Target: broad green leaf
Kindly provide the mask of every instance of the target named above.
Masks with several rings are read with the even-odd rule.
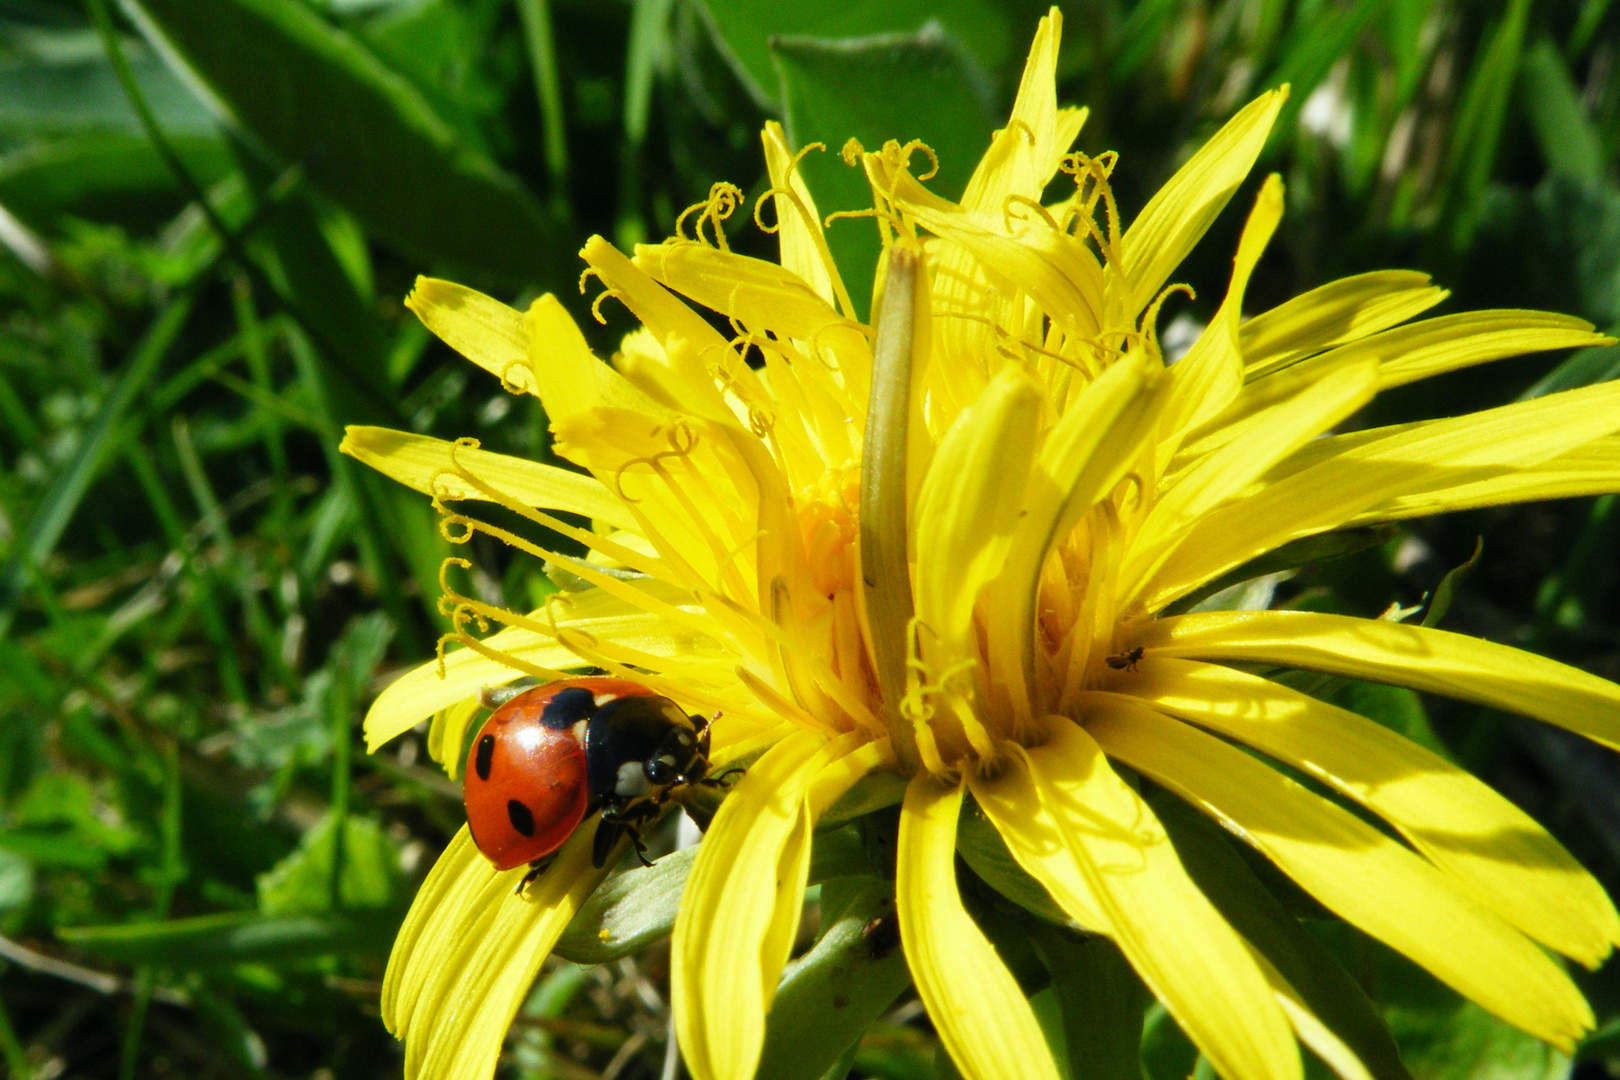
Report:
[[[785,131],[792,148],[823,142],[827,152],[809,154],[799,166],[823,216],[840,211],[871,210],[873,195],[863,172],[842,162],[839,151],[851,137],[873,152],[891,138],[903,144],[918,138],[934,150],[941,170],[928,186],[946,197],[958,197],[987,146],[996,121],[989,108],[988,85],[979,67],[960,45],[934,27],[915,34],[844,40],[801,37],[774,38],[771,48],[780,80]],[[868,311],[879,248],[877,229],[870,219],[835,220],[826,236],[858,312]],[[930,160],[919,151],[912,159],[915,174],[928,172]]]
[[[1036,949],[1052,977],[1052,991],[1060,1008],[1069,1074],[1087,1080],[1138,1080],[1142,1075],[1141,1050],[1144,1008],[1153,999],[1114,942],[1100,935],[1081,937],[1037,924],[1032,934]]]
[[[1345,678],[1318,689],[1314,695],[1376,721],[1447,760],[1455,760],[1455,755],[1438,736],[1431,725],[1421,696],[1408,688]]]
[[[1580,57],[1591,43],[1594,33],[1602,23],[1611,5],[1612,0],[1590,0],[1580,5],[1580,11],[1575,25],[1570,34],[1568,52],[1571,57]]]
[[[1400,1049],[1403,1063],[1413,1076],[1441,1080],[1564,1080],[1569,1076],[1570,1058],[1499,1020],[1445,986],[1392,949],[1359,936],[1346,924],[1308,923],[1306,928],[1345,965],[1351,965],[1376,992],[1378,1009]]]
[[[492,30],[489,19],[452,0],[410,0],[354,26],[356,30],[390,68],[409,79],[436,112],[479,152],[490,152],[480,121],[498,112],[503,104],[503,89],[486,59]]]
[[[60,831],[49,831],[33,829],[0,829],[0,851],[28,865],[69,867],[82,870],[99,870],[108,860],[109,854],[105,849],[83,838]]]
[[[1016,60],[1023,35],[1043,12],[1044,4],[1025,4],[1027,19],[1020,19],[1016,5],[995,3],[990,0],[863,0],[807,0],[789,5],[768,0],[700,0],[699,6],[742,81],[760,106],[779,109],[786,107],[771,60],[773,39],[801,36],[828,39],[912,34],[932,21],[962,44],[980,67],[998,71]],[[835,151],[844,139],[828,145]]]
[[[1611,183],[1593,189],[1555,173],[1546,177],[1535,189],[1532,196],[1536,214],[1531,226],[1537,229],[1526,272],[1551,278],[1541,287],[1554,289],[1576,313],[1600,325],[1614,326],[1620,319],[1620,188]],[[1617,350],[1611,348],[1603,350],[1612,357]]]
[[[857,827],[851,826],[830,829],[818,829],[813,838],[812,856],[808,880],[812,885],[837,878],[852,878],[872,875],[873,865]]]
[[[268,1056],[265,1042],[227,994],[201,993],[192,995],[191,1002],[202,1022],[204,1035],[211,1044],[220,1048],[238,1065],[244,1075],[257,1079],[264,1077]]]
[[[1393,1039],[1359,985],[1254,876],[1217,826],[1176,798],[1160,791],[1148,800],[1170,834],[1184,866],[1199,887],[1252,947],[1261,953],[1296,992],[1300,999],[1356,1056],[1376,1080],[1410,1080]]]
[[[286,916],[333,910],[331,883],[336,832],[331,814],[306,833],[299,848],[258,880],[259,907],[262,914]],[[402,900],[403,877],[400,866],[398,845],[375,820],[351,816],[345,822],[338,898],[342,909],[386,908]]]
[[[1197,1050],[1161,1003],[1154,1001],[1144,1015],[1141,1049],[1142,1074],[1145,1080],[1203,1080],[1194,1073],[1195,1066],[1203,1063]]]
[[[892,884],[871,879],[854,896],[810,952],[788,966],[772,1004],[758,1075],[776,1080],[816,1080],[832,1067],[911,982],[894,917]]]
[[[1129,12],[1111,36],[1109,53],[1111,57],[1109,73],[1113,81],[1122,85],[1136,77],[1142,67],[1162,48],[1167,35],[1166,26],[1173,18],[1180,5],[1178,0],[1141,0],[1130,8]]]
[[[32,863],[20,855],[7,851],[0,845],[0,919],[28,905],[35,895],[36,877]]]
[[[0,133],[12,136],[53,136],[92,131],[143,134],[140,123],[109,63],[99,56],[56,62],[37,59],[0,63]],[[146,52],[129,57],[131,72],[163,130],[171,136],[207,137],[217,134],[217,121],[160,60]]]
[[[337,416],[348,420],[400,424],[402,417],[387,379],[385,350],[381,326],[366,298],[362,296],[321,228],[318,210],[304,192],[305,197],[292,196],[271,207],[250,248],[272,277],[278,293],[295,301],[305,330],[310,334],[325,363],[331,404]],[[255,197],[265,203],[270,178],[246,162]]]
[[[1288,543],[1207,583],[1167,608],[1166,615],[1189,610],[1217,610],[1202,607],[1205,601],[1269,575],[1280,573],[1341,558],[1388,542],[1398,530],[1391,526],[1373,526],[1343,530],[1306,537]],[[1224,610],[1234,609],[1234,605],[1225,605]]]
[[[853,786],[818,818],[817,825],[818,832],[849,821],[879,809],[898,804],[904,795],[905,781],[891,772],[878,770],[868,774]],[[817,844],[822,843],[818,835]]]
[[[159,38],[252,137],[383,236],[414,255],[523,280],[549,280],[564,262],[553,227],[515,180],[466,143],[430,106],[421,94],[359,42],[295,0],[217,0],[204,4],[175,0],[134,0],[133,6],[145,28]]]
[[[855,1067],[876,1080],[937,1080],[934,1065],[936,1042],[916,1027],[908,1024],[880,1023],[873,1025],[860,1043],[854,1056]],[[842,1080],[829,1073],[829,1080]]]
[[[1257,88],[1269,89],[1286,83],[1292,86],[1290,100],[1283,108],[1276,122],[1277,131],[1292,130],[1300,113],[1313,92],[1337,62],[1347,55],[1366,24],[1380,14],[1387,5],[1387,0],[1355,0],[1334,10],[1332,17],[1296,19],[1292,37],[1281,44],[1276,67],[1256,84]]]

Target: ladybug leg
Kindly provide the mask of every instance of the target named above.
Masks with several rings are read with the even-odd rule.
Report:
[[[628,835],[633,843],[637,858],[645,868],[655,864],[647,856],[647,847],[640,834],[640,826],[658,816],[661,802],[643,801],[622,809],[605,809],[593,840],[593,864],[599,868],[603,866],[621,836]]]
[[[514,894],[521,896],[529,885],[546,871],[557,858],[557,851],[533,861],[529,864],[530,868],[517,885]]]
[[[746,769],[739,767],[733,767],[713,776],[707,777],[698,782],[703,786],[719,788],[728,786],[728,780],[733,777],[740,776],[745,773]]]
[[[642,838],[638,829],[632,825],[626,825],[624,829],[631,839],[637,856],[643,867],[651,868],[655,863],[647,857],[647,847]]]
[[[593,837],[593,865],[599,869],[605,865],[625,828],[624,824],[615,816],[611,817],[605,811]]]

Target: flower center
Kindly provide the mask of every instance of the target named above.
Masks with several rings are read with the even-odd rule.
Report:
[[[828,472],[814,489],[800,494],[798,520],[807,559],[810,582],[816,593],[833,601],[838,593],[852,594],[856,579],[855,541],[858,534],[859,469],[853,467]]]

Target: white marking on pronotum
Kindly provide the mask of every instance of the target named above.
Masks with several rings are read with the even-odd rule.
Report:
[[[632,798],[649,793],[650,785],[641,762],[628,761],[621,764],[617,771],[614,792],[619,797]]]

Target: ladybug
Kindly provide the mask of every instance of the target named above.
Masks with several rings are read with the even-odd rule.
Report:
[[[685,714],[674,702],[631,680],[606,677],[583,677],[558,681],[521,691],[500,704],[473,740],[465,767],[464,798],[470,830],[478,850],[502,871],[527,863],[532,867],[519,890],[542,871],[549,860],[588,815],[600,809],[602,816],[594,837],[593,863],[602,868],[621,835],[629,834],[642,864],[650,866],[638,827],[657,817],[675,787],[707,781],[710,721]]]

